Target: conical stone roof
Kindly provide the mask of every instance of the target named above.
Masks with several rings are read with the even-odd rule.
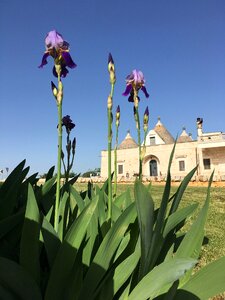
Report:
[[[154,129],[154,130],[160,137],[165,143],[166,144],[171,144],[175,142],[174,138],[172,136],[169,132],[164,126],[161,122],[160,119],[161,118],[158,118],[158,121]]]
[[[178,139],[177,138],[177,143],[182,143],[189,142],[193,140],[191,136],[187,134],[186,129],[185,127],[184,127],[182,132]]]
[[[118,149],[124,149],[137,148],[138,146],[134,139],[131,136],[129,130],[125,138],[119,146]]]

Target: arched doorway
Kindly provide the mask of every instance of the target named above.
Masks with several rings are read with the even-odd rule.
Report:
[[[155,159],[151,159],[149,162],[149,166],[150,176],[158,176],[158,170],[157,161]]]

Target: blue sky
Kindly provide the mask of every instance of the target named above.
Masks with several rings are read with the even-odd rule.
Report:
[[[56,29],[70,44],[70,52],[77,66],[64,81],[64,92],[63,115],[70,115],[76,126],[73,133],[77,139],[76,161],[73,170],[78,173],[100,166],[100,151],[107,148],[107,97],[110,91],[107,68],[108,52],[112,53],[116,67],[117,80],[114,97],[114,112],[118,103],[121,108],[121,123],[118,141],[122,142],[128,128],[135,139],[136,135],[132,104],[128,103],[126,98],[121,95],[125,88],[125,77],[135,68],[143,71],[150,97],[147,101],[141,94],[140,110],[141,116],[148,104],[150,113],[150,128],[154,127],[158,116],[173,136],[180,134],[184,125],[196,138],[196,117],[203,117],[204,121],[203,128],[204,132],[215,131],[225,131],[225,0],[219,0],[120,0],[108,1],[104,0],[60,1],[0,0],[0,34],[1,38],[0,73],[0,126],[1,130],[0,151],[0,169],[7,167],[11,170],[25,157],[32,172],[44,173],[49,168],[56,163],[57,143],[57,109],[50,87],[50,81],[55,79],[52,74],[53,61],[49,58],[49,63],[42,69],[38,69],[44,50],[44,39],[49,30]]]

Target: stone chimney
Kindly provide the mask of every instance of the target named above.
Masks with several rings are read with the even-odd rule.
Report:
[[[197,133],[198,137],[201,137],[203,133],[202,129],[203,119],[204,118],[197,118],[197,123],[196,121],[197,125]]]

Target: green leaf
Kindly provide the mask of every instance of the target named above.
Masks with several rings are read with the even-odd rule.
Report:
[[[102,190],[100,190],[96,193],[99,195],[98,214],[99,221],[100,229],[104,223],[105,223],[107,219],[106,208],[104,193]],[[103,236],[105,235],[104,233]]]
[[[46,217],[43,217],[43,219],[41,231],[43,236],[44,244],[46,251],[48,259],[49,264],[52,269],[52,267],[59,248],[61,244],[61,242],[58,236],[53,227],[49,222]]]
[[[25,210],[23,209],[17,213],[6,218],[0,221],[0,239],[2,238],[17,226],[18,224],[23,222],[24,218]]]
[[[50,180],[48,179],[51,179],[53,177],[55,166],[52,166],[48,171],[47,175],[46,176],[46,182]]]
[[[67,182],[69,183],[67,184],[72,185],[76,182],[80,175],[80,173],[76,175]]]
[[[134,186],[134,190],[135,200],[138,218],[141,242],[141,254],[139,274],[139,281],[143,277],[149,272],[149,268],[151,259],[149,251],[151,245],[153,233],[154,217],[154,204],[152,198],[147,189],[138,179]]]
[[[100,283],[102,283],[102,280],[106,272],[111,265],[113,257],[130,223],[134,222],[136,215],[134,204],[131,204],[120,216],[117,220],[113,225],[106,235],[97,252],[96,256],[95,256],[84,280],[83,288],[79,297],[80,300],[86,299],[90,300],[95,298],[94,293]]]
[[[129,283],[127,286],[126,286],[121,295],[119,299],[117,300],[128,300],[129,293],[131,286],[131,279]]]
[[[176,258],[183,257],[187,257],[198,258],[202,243],[204,236],[204,228],[206,220],[209,205],[210,195],[210,188],[212,180],[212,176],[211,176],[208,189],[207,192],[207,196],[205,202],[205,203],[198,216],[194,223],[192,225],[190,229],[186,234],[179,247],[176,253]]]
[[[96,240],[97,237],[99,233],[98,228],[98,210],[96,209],[94,214],[87,229],[86,241],[87,241],[85,246],[83,250],[83,264],[87,266],[89,266],[92,259],[95,253],[94,252],[94,247]],[[99,207],[99,204],[98,205]]]
[[[43,185],[42,184],[41,190],[42,196],[45,196],[51,189],[55,182],[56,178],[56,176],[53,177],[48,180],[47,179]]]
[[[6,179],[2,185],[0,189],[0,205],[3,201],[4,203],[4,197],[5,195],[11,188],[20,176],[23,169],[25,165],[26,160],[23,160],[9,175]]]
[[[85,207],[77,219],[73,223],[68,231],[58,252],[51,272],[46,291],[45,300],[59,300],[64,299],[64,290],[67,283],[69,277],[73,268],[77,253],[85,236],[88,226],[94,213],[98,203],[98,197],[95,197],[88,206]]]
[[[8,300],[16,300],[15,298],[15,294],[11,293],[7,288],[4,288],[0,283],[0,291],[1,299]]]
[[[177,294],[174,300],[178,300],[189,299],[183,297],[189,292],[197,297],[202,300],[206,300],[219,294],[225,292],[225,257],[223,257],[206,266],[199,271],[193,276],[191,278],[182,288],[182,289],[177,291]]]
[[[167,175],[166,182],[163,194],[161,203],[159,208],[157,214],[156,222],[154,230],[153,235],[151,246],[149,252],[149,257],[151,260],[150,264],[150,268],[151,270],[154,266],[156,262],[162,248],[164,239],[163,238],[162,233],[163,235],[163,230],[165,225],[165,221],[170,194],[171,184],[171,176],[170,171],[176,145],[175,141],[169,160]]]
[[[119,246],[117,250],[114,258],[114,263],[117,260],[127,247],[129,243],[131,238],[130,233],[129,231],[128,233],[126,233]]]
[[[6,180],[1,187],[0,192],[0,220],[5,218],[11,215],[15,207],[18,203],[17,202],[18,198],[18,194],[22,186],[22,183],[26,176],[29,170],[29,168],[25,168],[23,171],[23,169],[25,162],[26,161],[23,161],[17,166],[7,178]]]
[[[166,225],[163,232],[163,237],[165,238],[169,232],[175,228],[179,223],[186,219],[189,215],[193,213],[198,206],[198,202],[187,207],[185,207],[175,212],[169,216],[167,220]]]
[[[60,202],[59,211],[59,219],[60,219],[58,227],[58,235],[61,241],[63,240],[64,234],[66,227],[68,211],[68,201],[67,201],[69,196],[67,192],[64,192],[63,196]]]
[[[116,221],[119,217],[121,215],[121,211],[113,202],[112,205],[112,221],[113,223],[116,222]]]
[[[175,257],[178,258],[185,257],[198,258],[200,253],[202,244],[204,237],[204,229],[206,221],[210,198],[210,189],[212,181],[213,176],[213,172],[210,178],[205,203],[200,212],[197,218],[189,230],[184,237],[181,243],[176,252]],[[185,275],[185,276],[180,283],[180,287],[181,286],[189,279],[191,275],[191,271]]]
[[[113,288],[114,296],[116,293],[122,286],[126,281],[132,274],[132,273],[136,267],[140,258],[141,251],[140,250],[140,246],[137,246],[134,252],[120,263],[116,268],[115,271],[113,278]],[[140,243],[137,244],[140,245]]]
[[[169,215],[175,212],[177,209],[182,198],[183,194],[187,187],[191,179],[196,171],[198,167],[197,165],[196,167],[187,174],[183,180],[178,188],[173,200],[169,214]]]
[[[102,187],[101,186],[101,191],[106,192],[104,193],[108,194],[108,178],[104,183]]]
[[[78,206],[79,210],[79,212],[82,212],[83,208],[84,210],[85,205],[84,201],[80,195],[73,186],[70,186],[70,197],[72,197],[76,202]]]
[[[115,198],[114,203],[122,212],[124,210],[132,203],[130,195],[130,191],[128,187],[127,190],[123,193]]]
[[[170,261],[162,263],[156,267],[143,278],[133,290],[129,296],[128,300],[145,300],[149,298],[153,298],[167,291],[170,287],[173,282],[179,279],[184,273],[195,265],[196,261],[192,259],[171,259]]]
[[[40,216],[39,211],[33,190],[31,185],[29,183],[28,190],[28,196],[24,222],[20,246],[20,263],[35,280],[38,284],[40,280],[39,250],[39,246],[40,224]]]
[[[5,292],[12,295],[12,298],[2,298],[3,295],[1,294],[0,298],[5,300],[8,299],[35,300],[42,300],[41,292],[40,292],[39,288],[36,283],[32,278],[21,266],[14,262],[4,258],[0,256],[0,285],[4,288]]]
[[[28,177],[23,183],[24,184],[26,184],[31,183],[29,184],[34,185],[38,182],[39,178],[37,178],[38,173],[39,172],[35,173]]]
[[[66,284],[65,290],[65,294],[63,299],[72,300],[77,300],[79,296],[80,291],[82,286],[83,280],[83,272],[82,255],[83,247],[81,246],[77,254],[75,262],[73,266],[73,268]]]

